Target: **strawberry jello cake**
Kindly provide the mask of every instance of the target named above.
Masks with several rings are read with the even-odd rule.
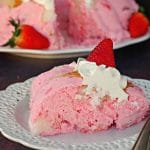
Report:
[[[13,38],[15,28],[10,24],[10,20],[19,21],[21,25],[30,25],[37,31],[49,40],[49,46],[45,47],[37,46],[38,45],[30,47],[30,43],[34,40],[40,43],[40,40],[36,39],[30,38],[29,46],[21,46],[26,44],[17,45],[16,42],[14,47],[29,49],[53,49],[75,48],[95,45],[97,42],[106,38],[112,38],[113,42],[118,43],[127,39],[132,38],[136,38],[141,36],[147,33],[149,25],[149,20],[139,11],[139,7],[135,0],[121,0],[123,1],[115,0],[117,1],[109,0],[1,0],[0,3],[0,46],[6,46],[8,41]],[[30,35],[25,34],[29,37]]]
[[[10,40],[14,31],[14,27],[9,23],[10,19],[15,19],[13,20],[17,21],[19,20],[21,24],[24,24],[29,25],[33,27],[39,32],[43,35],[48,38],[49,42],[51,43],[49,48],[52,49],[57,49],[62,47],[64,43],[63,38],[57,27],[58,25],[56,12],[55,14],[55,7],[54,0],[3,0],[1,1],[0,2],[0,21],[1,19],[0,26],[0,45],[2,45],[8,42],[9,38]]]
[[[133,0],[121,0],[123,1],[117,0],[69,0],[70,5],[69,10],[69,34],[74,37],[75,41],[79,43],[87,44],[91,45],[91,43],[97,43],[100,39],[102,40],[106,38],[110,38],[115,42],[117,43],[123,40],[125,40],[132,37],[138,37],[146,33],[148,29],[149,24],[147,18],[146,23],[146,30],[142,31],[142,34],[137,34],[136,36],[132,36],[132,31],[130,30],[129,29],[130,20],[133,15],[138,12],[139,7],[137,3]],[[140,29],[145,28],[145,20],[143,25],[143,19],[139,18],[135,21],[131,21],[133,25],[132,30],[134,30],[133,32],[141,32]]]
[[[143,90],[133,83],[122,76],[119,72],[115,67],[112,45],[112,40],[106,39],[99,44],[91,53],[87,59],[79,59],[77,63],[73,62],[73,63],[56,67],[36,77],[32,83],[31,91],[30,104],[29,126],[31,130],[34,134],[43,135],[43,136],[52,135],[63,133],[75,132],[76,131],[84,133],[90,133],[108,129],[113,126],[119,129],[123,129],[139,122],[145,117],[149,109],[149,104],[146,100]]]

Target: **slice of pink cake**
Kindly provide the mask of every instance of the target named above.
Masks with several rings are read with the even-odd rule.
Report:
[[[115,0],[117,1],[111,0],[69,0],[70,5],[69,12],[69,31],[70,35],[74,37],[75,40],[79,43],[83,43],[91,45],[97,43],[100,39],[102,40],[106,38],[110,38],[115,42],[119,42],[128,38],[130,38],[130,34],[128,31],[128,25],[129,19],[133,13],[138,11],[138,6],[134,0],[121,0],[123,1]]]
[[[119,129],[123,129],[139,122],[148,114],[149,109],[149,104],[142,89],[132,83],[123,77],[120,73],[115,67],[115,63],[114,58],[112,41],[109,39],[105,39],[90,53],[86,60],[84,59],[78,59],[77,63],[74,62],[70,64],[56,67],[40,75],[33,80],[31,88],[30,106],[29,125],[31,131],[35,134],[44,135],[42,136],[73,132],[77,131],[85,133],[90,133],[108,129],[112,126],[114,126]]]
[[[12,31],[13,33],[14,28],[10,25],[9,20],[13,18],[15,20],[20,20],[21,24],[27,24],[32,26],[38,31],[47,37],[48,37],[49,40],[51,44],[50,47],[50,49],[55,49],[62,48],[64,41],[62,36],[57,27],[58,25],[56,12],[55,14],[55,7],[54,0],[46,1],[47,0],[42,1],[38,0],[7,0],[5,1],[1,1],[0,4],[0,21],[1,19],[0,26],[0,35],[1,33],[0,41],[0,45],[2,45],[6,43],[12,36]]]
[[[44,136],[70,132],[79,131],[85,133],[96,132],[110,128],[113,124],[117,128],[122,129],[128,127],[141,121],[145,116],[149,108],[149,105],[147,101],[143,91],[138,87],[132,83],[132,84],[122,78],[116,69],[109,67],[107,68],[103,65],[98,66],[90,62],[84,60],[77,63],[79,64],[73,63],[68,65],[64,65],[56,67],[47,72],[44,73],[35,78],[32,84],[31,90],[30,107],[30,111],[29,124],[31,131],[35,134],[39,134]],[[95,78],[90,71],[95,69],[97,76],[103,74],[99,79]],[[99,83],[96,87],[95,83]],[[98,89],[104,89],[99,91]]]

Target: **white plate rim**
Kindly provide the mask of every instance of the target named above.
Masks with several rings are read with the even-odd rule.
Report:
[[[56,50],[42,50],[24,49],[16,48],[0,47],[0,52],[9,53],[26,57],[48,58],[54,59],[55,58],[64,58],[73,57],[84,56],[88,54],[94,47],[93,45],[93,47],[77,48],[71,48]],[[142,42],[148,40],[150,37],[150,26],[148,32],[144,35],[140,37],[136,38],[131,38],[124,40],[121,42],[117,44],[114,44],[114,50],[116,50],[120,48]]]
[[[113,150],[117,150],[116,147],[116,145],[123,144],[124,147],[124,145],[123,143],[129,144],[131,146],[135,141],[138,135],[139,134],[136,134],[130,137],[116,140],[117,141],[107,142],[101,145],[97,145],[96,143],[81,145],[75,146],[77,145],[72,145],[67,149],[66,148],[64,144],[56,141],[51,141],[51,143],[47,143],[49,147],[42,146],[42,140],[46,140],[46,138],[39,137],[41,138],[41,143],[39,144],[38,142],[38,145],[33,142],[35,140],[34,137],[32,134],[28,133],[25,133],[29,136],[34,139],[33,141],[25,141],[25,139],[19,138],[17,136],[18,133],[13,134],[5,130],[8,130],[7,126],[8,128],[9,126],[9,131],[11,131],[12,127],[12,124],[9,124],[9,119],[5,116],[7,116],[7,113],[5,112],[3,107],[8,110],[14,111],[16,105],[17,107],[17,104],[16,99],[13,98],[13,94],[17,94],[18,90],[20,91],[23,97],[26,95],[29,89],[29,87],[33,78],[32,78],[30,79],[29,79],[24,82],[20,83],[16,83],[9,86],[6,90],[0,91],[0,99],[1,103],[0,108],[0,120],[3,122],[0,122],[0,130],[3,135],[7,138],[11,140],[19,143],[25,146],[32,148],[44,150],[71,150],[75,150],[85,148],[88,150],[88,149],[100,146],[99,148],[105,149],[107,146],[111,149]],[[146,88],[149,88],[147,92],[149,91],[150,92],[150,82],[149,80],[141,79],[134,79],[127,76],[125,77],[139,85],[144,89],[145,88],[145,93],[147,89]],[[24,132],[26,132],[14,119],[14,124]],[[148,97],[148,100],[150,100],[150,93],[147,93],[146,93]],[[15,105],[14,106],[10,106],[9,104],[11,101],[11,105]],[[10,95],[12,96],[10,102]],[[111,148],[110,146],[111,144]]]

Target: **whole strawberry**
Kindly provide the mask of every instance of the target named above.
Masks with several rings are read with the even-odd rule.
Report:
[[[117,66],[115,64],[114,54],[113,47],[113,43],[111,39],[106,39],[102,41],[94,48],[94,49],[89,55],[87,58],[87,60],[92,62],[96,62],[97,65],[99,65],[103,64],[107,66],[113,67]]]
[[[10,23],[14,26],[15,30],[13,33],[13,35],[11,39],[5,44],[2,46],[6,46],[10,45],[12,47],[18,46],[19,47],[29,49],[47,49],[50,45],[50,43],[47,37],[46,37],[39,32],[33,27],[29,25],[23,24],[21,26],[20,21],[16,22],[13,20],[11,20]]]
[[[140,12],[137,12],[133,14],[129,20],[128,30],[129,30],[131,37],[135,38],[143,35],[148,31],[149,24],[149,20],[148,19],[144,14]]]

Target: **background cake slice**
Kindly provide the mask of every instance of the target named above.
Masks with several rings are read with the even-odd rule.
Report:
[[[135,0],[122,0],[121,2],[118,0],[115,1],[111,0],[2,0],[0,3],[0,35],[1,33],[0,42],[0,46],[2,46],[12,37],[12,33],[14,30],[9,23],[9,19],[20,20],[21,24],[27,24],[32,26],[39,32],[48,38],[49,38],[50,45],[49,49],[64,49],[82,47],[88,46],[87,47],[95,45],[98,42],[106,38],[111,38],[116,44],[122,41],[133,38],[137,38],[143,35],[148,32],[149,25],[149,21],[147,17],[139,11],[139,7]]]
[[[118,0],[119,1],[107,0],[69,0],[70,5],[69,10],[69,32],[71,36],[73,36],[75,40],[79,43],[92,45],[93,43],[96,44],[100,39],[102,40],[106,38],[111,38],[114,42],[118,43],[119,42],[127,39],[130,38],[130,34],[128,30],[128,26],[129,20],[133,13],[138,11],[139,6],[138,6],[134,0],[122,0],[121,2]]]

